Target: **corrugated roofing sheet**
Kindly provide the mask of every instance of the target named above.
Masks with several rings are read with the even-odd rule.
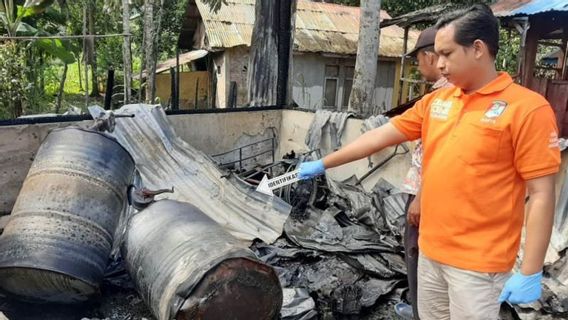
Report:
[[[208,52],[205,50],[195,50],[179,55],[179,64],[182,65],[201,58],[207,55]],[[156,73],[160,73],[169,69],[177,65],[177,58],[172,58],[158,64],[156,68]]]
[[[179,59],[179,65],[183,65],[195,60],[199,59],[207,55],[209,51],[200,49],[201,50],[195,50],[182,54],[180,54]],[[158,64],[156,68],[156,74],[161,73],[174,67],[177,65],[177,58],[175,57],[170,59],[169,59]],[[147,76],[145,68],[142,74],[143,79]],[[136,80],[140,78],[140,75],[134,75],[134,79]]]
[[[556,11],[568,11],[568,0],[501,0],[491,6],[495,15],[501,17],[515,16],[532,15],[545,12]]]
[[[356,54],[359,29],[360,8],[326,3],[313,2],[305,0],[299,0],[297,5],[296,28],[294,43],[295,50],[301,52],[320,52],[340,54]],[[222,48],[227,48],[244,45],[249,47],[255,18],[255,0],[230,0],[216,13],[211,12],[208,6],[200,0],[195,0],[204,22],[209,43],[209,49]],[[379,52],[381,56],[392,57],[397,57],[403,54],[403,46],[404,30],[396,25],[381,29],[380,46]],[[413,46],[417,36],[417,32],[411,31],[409,35],[409,47]],[[381,19],[389,19],[390,17],[385,11],[381,11]]]
[[[174,193],[160,195],[158,199],[168,199],[191,203],[197,207],[235,237],[242,240],[251,240],[258,238],[267,243],[271,243],[281,236],[285,222],[292,208],[280,198],[267,196],[254,190],[251,186],[232,176],[224,177],[226,173],[219,169],[208,156],[187,143],[177,136],[163,109],[157,106],[134,104],[122,107],[117,113],[132,114],[136,116],[127,120],[118,122],[113,135],[119,142],[133,157],[145,188],[156,190],[164,187],[175,186]],[[100,112],[96,108],[92,111]]]

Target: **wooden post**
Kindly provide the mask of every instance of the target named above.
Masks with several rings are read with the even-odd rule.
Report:
[[[217,72],[215,66],[214,60],[210,55],[207,56],[208,62],[208,72],[210,76],[209,83],[210,83],[209,100],[209,104],[213,110],[217,108],[217,83],[218,85],[217,76]]]
[[[107,73],[107,79],[105,96],[104,105],[104,110],[108,110],[112,109],[112,98],[114,83],[114,71],[113,69],[109,69]]]
[[[396,61],[395,68],[395,77],[394,84],[393,93],[391,101],[392,108],[394,108],[398,106],[400,101],[399,99],[401,87],[401,83],[400,78],[402,77],[401,70],[401,60],[403,59],[399,59]]]
[[[78,63],[77,64],[78,68],[78,72],[79,84],[80,90],[83,90],[82,78],[81,63],[81,58],[80,60],[81,55],[79,54],[77,55],[77,59]]]
[[[58,115],[61,109],[61,106],[64,93],[64,88],[68,70],[68,65],[69,64],[65,63],[63,73],[60,81],[59,88],[57,96],[57,99],[55,113]],[[80,63],[77,64],[80,65]]]
[[[525,46],[525,52],[521,70],[522,74],[521,79],[521,84],[527,88],[531,88],[537,52],[538,48],[539,28],[536,24],[531,22],[531,27],[528,29],[527,34]]]
[[[264,0],[255,2],[255,22],[252,36],[247,77],[248,87],[248,101],[251,106],[285,105],[288,96],[290,61],[292,55],[293,27],[293,22],[297,0]]]
[[[378,62],[378,58],[380,38],[380,18],[381,0],[362,0],[360,8],[360,22],[357,55],[354,73],[353,84],[349,101],[348,111],[365,116],[369,116],[373,111],[373,104]]]
[[[196,81],[195,98],[195,108],[198,109],[199,109],[199,78],[197,78]]]
[[[88,47],[87,45],[88,52],[87,56],[91,67],[91,89],[90,96],[97,98],[100,96],[99,85],[97,74],[97,69],[98,67],[97,62],[96,37],[89,37],[87,40]],[[87,11],[87,31],[88,35],[96,35],[95,20],[96,0],[88,0]]]
[[[176,75],[175,79],[176,93],[175,102],[176,102],[174,106],[176,110],[180,110],[180,103],[179,105],[180,97],[180,61],[179,63],[180,52],[179,45],[176,49]]]
[[[406,99],[403,100],[404,82],[403,78],[405,77],[406,53],[408,49],[408,40],[409,30],[410,26],[405,26],[404,30],[403,47],[403,54],[401,58],[400,76],[399,83],[400,87],[397,104],[398,105],[402,104]]]
[[[402,104],[411,100],[409,98],[410,94],[410,87],[412,86],[412,82],[402,80],[402,84],[401,89],[402,94],[402,98],[400,102]],[[403,79],[409,79],[411,70],[410,68],[404,68]]]
[[[255,21],[251,43],[248,68],[248,101],[251,106],[256,106],[277,105],[278,64],[281,59],[274,59],[279,56],[278,45],[278,21],[279,7],[278,0],[264,0],[255,2]]]
[[[233,108],[236,106],[237,102],[237,84],[235,81],[231,81],[230,84],[229,95],[228,99],[227,108]]]
[[[562,46],[561,50],[563,50],[563,59],[561,67],[562,69],[561,73],[561,77],[560,79],[564,80],[568,80],[568,72],[567,67],[568,65],[566,60],[568,59],[568,30],[564,27],[563,33]]]
[[[131,49],[130,26],[130,11],[129,0],[122,0],[122,8],[123,32],[125,35],[123,39],[123,60],[124,68],[123,66],[124,74],[124,89],[123,104],[129,104],[131,99],[132,72],[132,58]]]
[[[88,107],[89,103],[89,85],[88,66],[88,62],[89,58],[87,56],[87,51],[88,41],[86,37],[87,33],[87,8],[88,4],[84,4],[83,17],[83,55],[85,70],[84,69],[85,75],[85,106]]]
[[[177,110],[176,105],[176,72],[175,70],[172,66],[169,71],[170,71],[170,106],[172,110]]]
[[[278,37],[278,57],[279,61],[278,66],[277,102],[277,105],[282,106],[287,105],[289,95],[288,91],[289,87],[289,77],[293,76],[289,73],[292,59],[293,49],[293,18],[295,10],[295,1],[288,0],[284,1],[281,0],[277,2],[279,6],[278,23],[279,30]]]

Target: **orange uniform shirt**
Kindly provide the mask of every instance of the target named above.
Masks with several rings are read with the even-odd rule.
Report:
[[[508,272],[513,267],[519,247],[521,230],[523,226],[526,189],[525,181],[558,172],[560,163],[556,121],[553,111],[548,102],[538,94],[514,83],[508,74],[502,72],[495,80],[476,92],[466,95],[458,88],[440,89],[426,96],[413,107],[400,116],[392,119],[391,123],[411,140],[422,138],[424,148],[422,177],[423,179],[419,246],[422,253],[432,260],[461,269],[483,272]]]

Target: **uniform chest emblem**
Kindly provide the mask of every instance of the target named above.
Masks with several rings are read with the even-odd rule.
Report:
[[[440,99],[436,99],[432,102],[431,109],[431,117],[436,119],[443,120],[447,120],[451,109],[453,104],[452,101],[448,101]]]
[[[494,124],[496,123],[496,119],[500,117],[504,112],[505,111],[508,104],[507,102],[500,100],[495,100],[486,112],[481,120],[482,123]]]
[[[494,119],[499,117],[505,110],[508,104],[505,101],[497,100],[492,103],[492,104],[484,116],[485,118]]]

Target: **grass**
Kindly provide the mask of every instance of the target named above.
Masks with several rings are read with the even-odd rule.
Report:
[[[84,64],[79,65],[79,61],[68,66],[67,76],[64,87],[64,97],[62,103],[61,112],[64,112],[69,106],[79,107],[85,112],[87,111],[87,107],[85,97],[85,68]],[[50,66],[46,71],[46,75],[45,94],[46,98],[53,106],[59,89],[59,83],[63,70],[63,65],[59,64]],[[88,105],[96,104],[100,105],[104,105],[104,96],[102,95],[99,97],[89,97],[89,101]],[[92,81],[90,72],[89,70],[88,84],[89,92],[92,88]],[[139,64],[135,60],[134,67],[135,69],[139,69]],[[115,79],[115,85],[119,84],[122,79]],[[101,79],[102,83],[101,83],[104,87],[106,79]],[[116,72],[115,77],[120,74],[120,72]],[[137,82],[132,85],[136,86]]]
[[[64,93],[67,95],[85,94],[85,66],[83,65],[79,66],[79,62],[77,62],[68,66],[67,75],[64,88]],[[63,65],[51,65],[45,74],[52,75],[47,79],[45,86],[45,92],[49,95],[56,95],[59,88],[59,83],[63,70]],[[89,75],[88,84],[89,88],[92,88],[92,83],[90,73]],[[81,74],[78,73],[80,69]]]
[[[39,91],[28,96],[28,101],[24,111],[26,115],[34,114],[51,113],[55,112],[56,104],[56,99],[59,89],[61,77],[65,66],[59,61],[52,61],[52,63],[43,70],[44,80],[44,89],[43,94]],[[85,66],[79,61],[75,63],[68,65],[68,69],[66,79],[64,86],[64,95],[59,113],[63,113],[71,106],[80,108],[84,112],[88,112],[87,107],[95,104],[103,106],[104,102],[104,93],[97,97],[89,97],[88,104],[86,103],[85,92],[86,85],[85,81]],[[133,62],[133,75],[138,74],[141,66],[140,59],[134,57]],[[122,70],[115,71],[115,85],[121,84],[122,80]],[[88,84],[89,92],[92,88],[91,74],[89,70]],[[102,88],[106,85],[106,75],[100,78]],[[140,84],[139,81],[133,81],[133,88],[138,88]],[[0,118],[5,118],[5,115],[0,114]]]
[[[84,65],[79,66],[79,63],[75,63],[68,66],[68,70],[64,87],[64,95],[60,112],[65,112],[68,108],[72,106],[80,108],[85,112],[87,111],[87,107],[85,97],[85,73]],[[54,110],[56,97],[58,93],[61,75],[64,67],[60,64],[51,65],[46,72],[45,97],[53,107],[50,109]],[[89,105],[98,104],[103,104],[104,98],[102,97],[89,97]],[[88,85],[90,90],[92,87],[92,81],[89,73]],[[81,74],[78,73],[80,69]]]

